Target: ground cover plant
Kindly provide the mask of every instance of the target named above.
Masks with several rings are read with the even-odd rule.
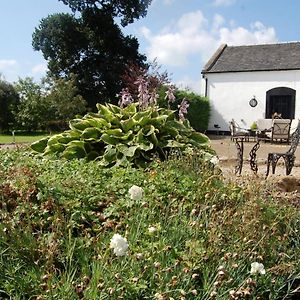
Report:
[[[215,159],[205,160],[199,155],[172,156],[164,162],[152,162],[147,169],[131,168],[103,168],[96,161],[86,162],[82,160],[50,160],[34,156],[30,152],[6,151],[0,152],[0,194],[1,202],[0,219],[0,293],[1,299],[204,299],[299,299],[300,258],[299,209],[291,204],[273,199],[273,188],[264,181],[247,179],[237,183],[224,180],[217,166]]]

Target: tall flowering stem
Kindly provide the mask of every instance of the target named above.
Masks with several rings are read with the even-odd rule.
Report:
[[[126,87],[125,89],[123,88],[120,93],[120,94],[116,95],[120,97],[120,99],[118,103],[118,105],[122,108],[129,105],[130,104],[134,102],[134,100],[128,89]]]
[[[150,99],[148,88],[148,83],[143,76],[139,76],[136,81],[135,83],[138,85],[138,99],[140,107],[143,109],[147,108],[149,104],[149,97]]]
[[[187,115],[188,111],[189,103],[184,99],[186,98],[184,98],[181,103],[182,104],[178,105],[179,111],[179,119],[183,121],[185,120],[185,116]]]
[[[170,108],[171,103],[174,103],[176,98],[175,97],[174,93],[175,91],[175,87],[174,85],[170,85],[169,87],[168,85],[168,89],[165,93],[165,100],[169,101],[168,102],[168,107]]]

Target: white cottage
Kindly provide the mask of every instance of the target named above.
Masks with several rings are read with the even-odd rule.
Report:
[[[242,128],[250,128],[251,124],[259,119],[268,119],[272,118],[272,114],[276,112],[281,114],[283,118],[298,119],[300,116],[300,42],[293,42],[289,43],[284,43],[246,46],[233,46],[221,45],[205,66],[202,72],[205,83],[205,95],[210,99],[211,107],[211,114],[208,131],[229,131],[228,123],[232,119],[236,120]]]

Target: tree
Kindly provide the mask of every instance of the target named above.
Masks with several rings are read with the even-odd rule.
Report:
[[[20,78],[15,85],[15,88],[18,93],[20,98],[20,102],[15,111],[15,118],[19,129],[32,130],[36,130],[41,128],[44,126],[46,117],[48,116],[48,108],[44,100],[42,93],[41,86],[33,81],[33,79],[27,76],[24,80]]]
[[[86,107],[87,103],[82,96],[78,94],[78,90],[75,84],[76,78],[74,74],[71,74],[69,80],[59,78],[61,79],[48,78],[44,81],[47,85],[47,90],[45,96],[45,102],[49,108],[49,114],[51,121],[55,120],[60,121],[68,121],[74,118],[77,114],[81,114],[86,112]]]
[[[133,62],[140,66],[144,66],[146,58],[138,52],[139,45],[136,38],[129,36],[124,36],[119,27],[114,21],[114,17],[123,14],[125,23],[131,21],[138,16],[138,11],[142,16],[145,12],[145,9],[150,1],[97,1],[93,0],[89,1],[66,1],[64,3],[69,5],[75,10],[80,11],[80,16],[75,17],[74,15],[66,14],[57,14],[51,15],[42,20],[38,28],[36,28],[33,34],[33,48],[38,51],[42,51],[44,57],[48,62],[48,67],[51,76],[64,78],[68,78],[71,73],[76,74],[77,78],[77,86],[81,95],[85,98],[90,108],[95,109],[96,102],[116,102],[116,95],[124,85],[122,79],[122,75],[126,72],[128,63]],[[132,8],[132,16],[130,13],[130,5]],[[140,9],[144,6],[144,10]]]
[[[19,98],[17,93],[13,85],[9,83],[4,80],[0,79],[0,131],[6,131],[13,127],[15,121],[13,111],[15,110],[17,105],[19,101]]]
[[[16,90],[19,94],[20,102],[15,112],[15,117],[18,127],[29,131],[48,128],[50,123],[58,128],[74,117],[77,114],[85,113],[86,109],[86,102],[78,93],[77,89],[74,83],[75,79],[75,75],[71,75],[71,80],[61,79],[45,78],[41,84],[35,83],[32,78],[19,79],[15,86]]]
[[[111,15],[113,17],[122,17],[121,23],[124,27],[135,20],[133,19],[138,19],[146,16],[148,6],[151,4],[152,0],[58,0],[67,5],[71,8],[73,12],[78,11],[82,11],[88,8],[96,8],[100,9],[107,14]]]

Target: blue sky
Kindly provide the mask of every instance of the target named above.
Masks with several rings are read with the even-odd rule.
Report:
[[[277,0],[153,0],[146,17],[123,29],[125,33],[134,35],[138,38],[140,45],[140,52],[145,53],[151,62],[155,57],[162,66],[162,70],[167,70],[174,82],[182,88],[189,88],[200,93],[201,68],[221,43],[232,45],[244,45],[295,41],[299,41],[300,9],[300,1],[296,0],[281,1]],[[33,51],[31,44],[31,35],[41,19],[52,13],[69,11],[68,7],[57,0],[1,0],[0,21],[0,72],[5,79],[11,82],[15,81],[20,77],[31,76],[37,81],[45,74],[46,63],[40,52]]]

